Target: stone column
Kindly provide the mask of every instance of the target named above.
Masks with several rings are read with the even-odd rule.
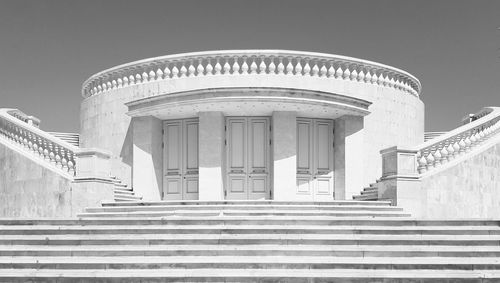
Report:
[[[335,120],[334,153],[335,186],[334,198],[338,200],[351,200],[353,195],[358,194],[363,189],[364,171],[364,122],[363,117],[346,115]]]
[[[297,133],[296,112],[280,111],[272,113],[272,133],[273,171],[273,200],[292,200],[296,198],[296,171]]]
[[[145,117],[136,117],[132,118],[133,128],[133,155],[132,178],[133,187],[134,191],[138,196],[142,196],[144,201],[154,201],[161,200],[161,194],[163,183],[163,165],[162,134],[163,124],[161,120],[151,116]]]
[[[223,170],[224,150],[224,130],[225,120],[222,112],[200,112],[199,115],[199,200],[224,200],[223,186],[224,174]]]

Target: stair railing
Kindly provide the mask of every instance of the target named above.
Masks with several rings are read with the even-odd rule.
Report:
[[[79,150],[78,148],[51,135],[28,123],[17,117],[19,112],[17,109],[0,109],[0,134],[13,142],[54,165],[58,168],[70,174],[71,176],[75,176],[76,172],[76,155]]]
[[[427,141],[416,147],[418,166],[418,173],[422,174],[451,161],[469,152],[481,144],[495,134],[499,132],[500,128],[500,107],[486,107],[476,114],[477,120],[459,127],[438,137]]]

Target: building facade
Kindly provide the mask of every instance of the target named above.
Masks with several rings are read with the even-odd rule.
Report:
[[[84,148],[97,148],[111,151],[111,172],[133,186],[134,192],[146,200],[237,200],[260,199],[317,201],[350,199],[364,187],[376,181],[382,174],[381,150],[394,145],[412,147],[424,142],[424,105],[420,98],[421,84],[415,77],[402,70],[370,61],[328,54],[280,50],[232,50],[223,51],[188,53],[152,58],[120,65],[93,75],[83,84],[82,91],[80,146]]]

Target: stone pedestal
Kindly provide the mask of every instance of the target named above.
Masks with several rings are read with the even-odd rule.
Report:
[[[143,197],[144,201],[154,201],[161,200],[161,193],[163,185],[163,170],[162,131],[162,121],[151,116],[145,117],[135,117],[132,119],[133,127],[133,157],[132,180],[134,192],[138,195]]]
[[[224,127],[225,121],[222,112],[200,112],[199,115],[199,200],[224,200],[223,185],[223,175],[224,139]]]
[[[272,130],[273,140],[272,144],[273,158],[273,191],[273,199],[278,200],[292,200],[296,198],[296,173],[297,131],[296,112],[279,111],[272,114]]]
[[[335,181],[334,198],[338,200],[351,200],[353,195],[357,194],[363,189],[364,169],[363,163],[365,162],[364,155],[364,118],[359,116],[343,116],[335,120],[334,146],[335,174]]]

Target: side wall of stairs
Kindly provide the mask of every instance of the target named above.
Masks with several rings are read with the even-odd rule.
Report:
[[[500,134],[487,143],[453,161],[440,166],[432,171],[420,175],[416,178],[411,178],[404,176],[398,176],[380,181],[376,185],[379,200],[393,200],[394,204],[403,207],[415,217],[429,219],[447,219],[470,218],[497,219],[500,214]]]
[[[478,218],[485,218],[496,219],[500,214],[500,142],[481,152],[455,165],[445,169],[437,173],[422,178],[420,188],[422,191],[421,195],[425,196],[421,201],[421,206],[422,216],[427,218],[431,217]]]
[[[51,168],[49,163],[29,157],[29,153],[25,153],[14,146],[0,140],[0,217],[39,217],[62,218],[73,217],[82,212],[85,207],[100,205],[100,200],[113,200],[113,184],[100,182],[83,182],[77,183],[71,178]]]

